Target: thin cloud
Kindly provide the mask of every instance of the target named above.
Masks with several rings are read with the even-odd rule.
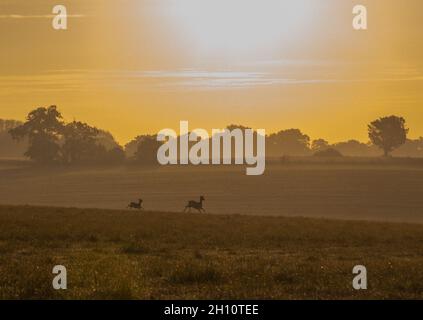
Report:
[[[41,74],[0,76],[0,95],[22,92],[77,91],[103,90],[101,89],[113,90],[136,91],[142,89],[149,90],[153,89],[162,90],[215,90],[248,89],[264,87],[269,87],[301,85],[313,85],[337,83],[343,84],[354,83],[419,81],[423,81],[423,76],[413,74],[407,75],[404,71],[396,75],[390,74],[379,77],[360,77],[344,78],[335,76],[327,77],[312,76],[294,77],[275,72],[223,71],[214,71],[187,69],[177,70],[155,70],[151,71],[133,70],[100,70],[70,69],[68,70],[51,70]]]
[[[296,84],[307,84],[333,82],[337,80],[302,79],[294,79],[283,77],[280,75],[264,72],[232,71],[216,71],[194,70],[176,70],[174,71],[146,71],[138,73],[138,76],[142,77],[162,79],[163,83],[159,84],[160,87],[176,87],[188,89],[219,89],[248,88],[262,86],[287,85]]]
[[[213,71],[191,70],[177,70],[175,71],[145,71],[140,74],[146,77],[161,78],[197,78],[202,79],[206,78],[209,79],[241,78],[257,78],[262,77],[266,75],[266,73],[258,72],[253,72],[221,71]]]
[[[278,72],[259,72],[237,71],[214,71],[183,69],[185,70],[163,71],[164,70],[154,71],[129,72],[127,76],[132,77],[151,78],[161,80],[156,85],[162,88],[169,88],[173,87],[178,89],[197,90],[248,89],[254,87],[274,86],[295,85],[309,85],[339,83],[387,82],[422,81],[423,77],[419,74],[412,72],[404,72],[396,74],[387,74],[382,77],[366,77],[365,75],[349,78],[337,77],[336,72],[332,76],[320,77],[316,75],[311,77],[297,77]]]

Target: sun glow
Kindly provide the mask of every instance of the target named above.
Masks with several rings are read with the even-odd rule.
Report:
[[[316,1],[304,0],[177,0],[172,2],[169,11],[177,26],[182,29],[184,35],[197,47],[193,49],[212,53],[217,52],[229,54],[238,54],[244,52],[272,51],[299,41],[304,31],[308,28],[315,13]]]

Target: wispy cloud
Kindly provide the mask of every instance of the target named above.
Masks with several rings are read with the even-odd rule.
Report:
[[[139,76],[144,77],[162,79],[161,87],[176,87],[190,89],[223,89],[246,88],[265,86],[297,84],[304,84],[330,82],[337,80],[317,79],[296,79],[284,77],[280,75],[264,72],[232,71],[216,71],[194,70],[177,70],[175,71],[149,71],[141,72]]]
[[[353,83],[376,82],[416,81],[423,81],[423,74],[413,72],[391,73],[389,72],[378,77],[369,77],[365,75],[353,77],[338,77],[335,72],[331,74],[323,73],[319,76],[315,74],[314,77],[300,71],[295,77],[292,72],[288,73],[280,72],[265,72],[221,71],[175,70],[177,71],[146,71],[135,74],[139,77],[155,78],[162,80],[157,84],[161,87],[176,87],[191,90],[195,89],[208,90],[240,89],[245,88],[268,86],[297,85],[329,84],[332,83]]]
[[[236,78],[256,78],[261,77],[266,75],[266,73],[258,72],[229,71],[210,71],[200,70],[182,69],[184,70],[166,71],[144,71],[140,73],[142,76],[158,78],[194,78],[201,79],[208,78],[206,79]]]
[[[331,66],[338,65],[344,62],[330,60],[326,60],[304,59],[272,59],[270,60],[262,60],[240,63],[240,65],[250,66],[267,67],[265,66],[274,67],[297,67],[302,66],[307,67],[314,66]]]
[[[32,75],[6,75],[0,76],[0,94],[39,92],[50,92],[70,91],[77,92],[97,90],[113,90],[124,91],[153,90],[175,91],[186,90],[237,90],[276,86],[313,85],[337,83],[341,84],[356,83],[417,81],[423,81],[423,75],[418,71],[400,70],[382,72],[373,76],[359,75],[352,77],[341,76],[334,73],[330,74],[312,75],[300,72],[295,77],[293,73],[263,72],[222,70],[215,71],[189,69],[171,70],[99,70],[72,69],[68,70],[54,70]]]

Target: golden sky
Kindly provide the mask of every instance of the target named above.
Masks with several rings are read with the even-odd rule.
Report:
[[[0,118],[23,119],[33,107],[56,104],[68,120],[81,120],[111,131],[122,144],[141,133],[155,133],[164,128],[178,128],[180,120],[189,120],[191,128],[221,128],[233,122],[271,131],[292,127],[300,128],[313,138],[324,138],[332,142],[354,138],[366,141],[366,124],[379,116],[395,114],[406,117],[411,137],[423,136],[423,2],[418,0],[177,0],[0,0]],[[59,31],[52,29],[52,7],[57,4],[66,5],[69,14],[68,31]],[[352,27],[352,7],[362,3],[368,7],[368,31],[355,31]]]

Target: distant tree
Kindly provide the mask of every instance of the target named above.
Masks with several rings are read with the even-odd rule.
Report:
[[[135,139],[138,141],[137,150],[135,154],[135,159],[138,163],[147,164],[157,164],[157,152],[159,148],[162,144],[161,142],[157,141],[157,135],[143,135],[145,136],[140,136]]]
[[[8,132],[8,131],[17,127],[23,124],[22,123],[22,122],[15,120],[8,120],[0,119],[0,133],[4,132]]]
[[[105,164],[119,164],[123,163],[126,159],[126,155],[125,151],[114,138],[110,132],[104,130],[100,130],[96,138],[96,142],[100,147],[106,150],[104,157],[102,161]]]
[[[43,163],[60,162],[71,164],[81,163],[114,164],[123,162],[125,159],[125,153],[109,132],[98,129],[82,122],[76,121],[66,124],[62,120],[62,116],[55,105],[48,108],[39,108],[30,112],[25,123],[21,123],[13,120],[4,120],[0,119],[0,155],[20,157],[20,150],[26,146],[28,146],[24,155],[35,161]],[[10,138],[21,141],[21,144],[11,143]],[[1,131],[8,129],[8,133]]]
[[[269,135],[267,139],[267,145],[271,152],[278,155],[308,155],[310,152],[310,138],[308,135],[304,134],[298,129],[290,129],[286,130],[283,130],[273,134]]]
[[[323,139],[316,139],[318,140],[313,140],[311,145],[311,149],[313,152],[317,152],[321,151],[326,150],[330,147],[329,142]]]
[[[121,148],[119,144],[116,141],[113,136],[110,132],[104,130],[98,129],[99,132],[98,133],[96,137],[96,139],[97,143],[103,146],[109,151],[116,148]]]
[[[23,124],[22,122],[14,120],[8,120],[0,119],[0,157],[5,158],[20,158],[24,157],[24,152],[28,149],[27,138],[25,138],[20,141],[14,140],[9,132],[12,129]]]
[[[378,151],[376,147],[373,144],[369,143],[366,144],[356,140],[350,140],[348,141],[340,142],[333,145],[332,147],[342,153],[343,155],[348,156],[361,156],[359,157],[368,156],[373,156],[377,155]]]
[[[28,114],[26,122],[9,131],[13,138],[13,139],[20,140],[27,138],[29,145],[25,155],[36,162],[45,163],[56,161],[60,158],[60,147],[58,143],[64,127],[63,125],[62,116],[55,106],[51,106],[47,108],[42,107],[32,111]]]
[[[96,128],[81,122],[74,121],[69,123],[64,127],[63,134],[64,142],[61,149],[64,162],[69,164],[89,162],[93,162],[100,159],[106,155],[106,148],[103,146],[97,143],[97,137],[100,131]]]
[[[423,137],[421,137],[417,139],[407,139],[404,145],[403,145],[391,153],[396,156],[407,157],[423,157]]]
[[[225,128],[231,131],[237,129],[241,129],[239,130],[244,131],[248,129],[252,129],[249,127],[241,125],[240,125],[233,124],[229,125]]]
[[[106,156],[104,162],[108,164],[120,164],[124,162],[126,158],[126,156],[125,152],[122,147],[118,146],[112,149],[108,150],[107,151]]]
[[[133,139],[124,146],[124,150],[127,158],[134,158],[136,153],[137,153],[138,145],[144,138],[146,136],[142,135],[139,135],[141,136],[138,136]]]
[[[372,143],[380,148],[384,151],[384,155],[387,156],[395,149],[399,147],[405,143],[409,129],[405,128],[405,119],[401,117],[393,116],[384,117],[374,121],[368,126],[368,131],[369,137]]]

